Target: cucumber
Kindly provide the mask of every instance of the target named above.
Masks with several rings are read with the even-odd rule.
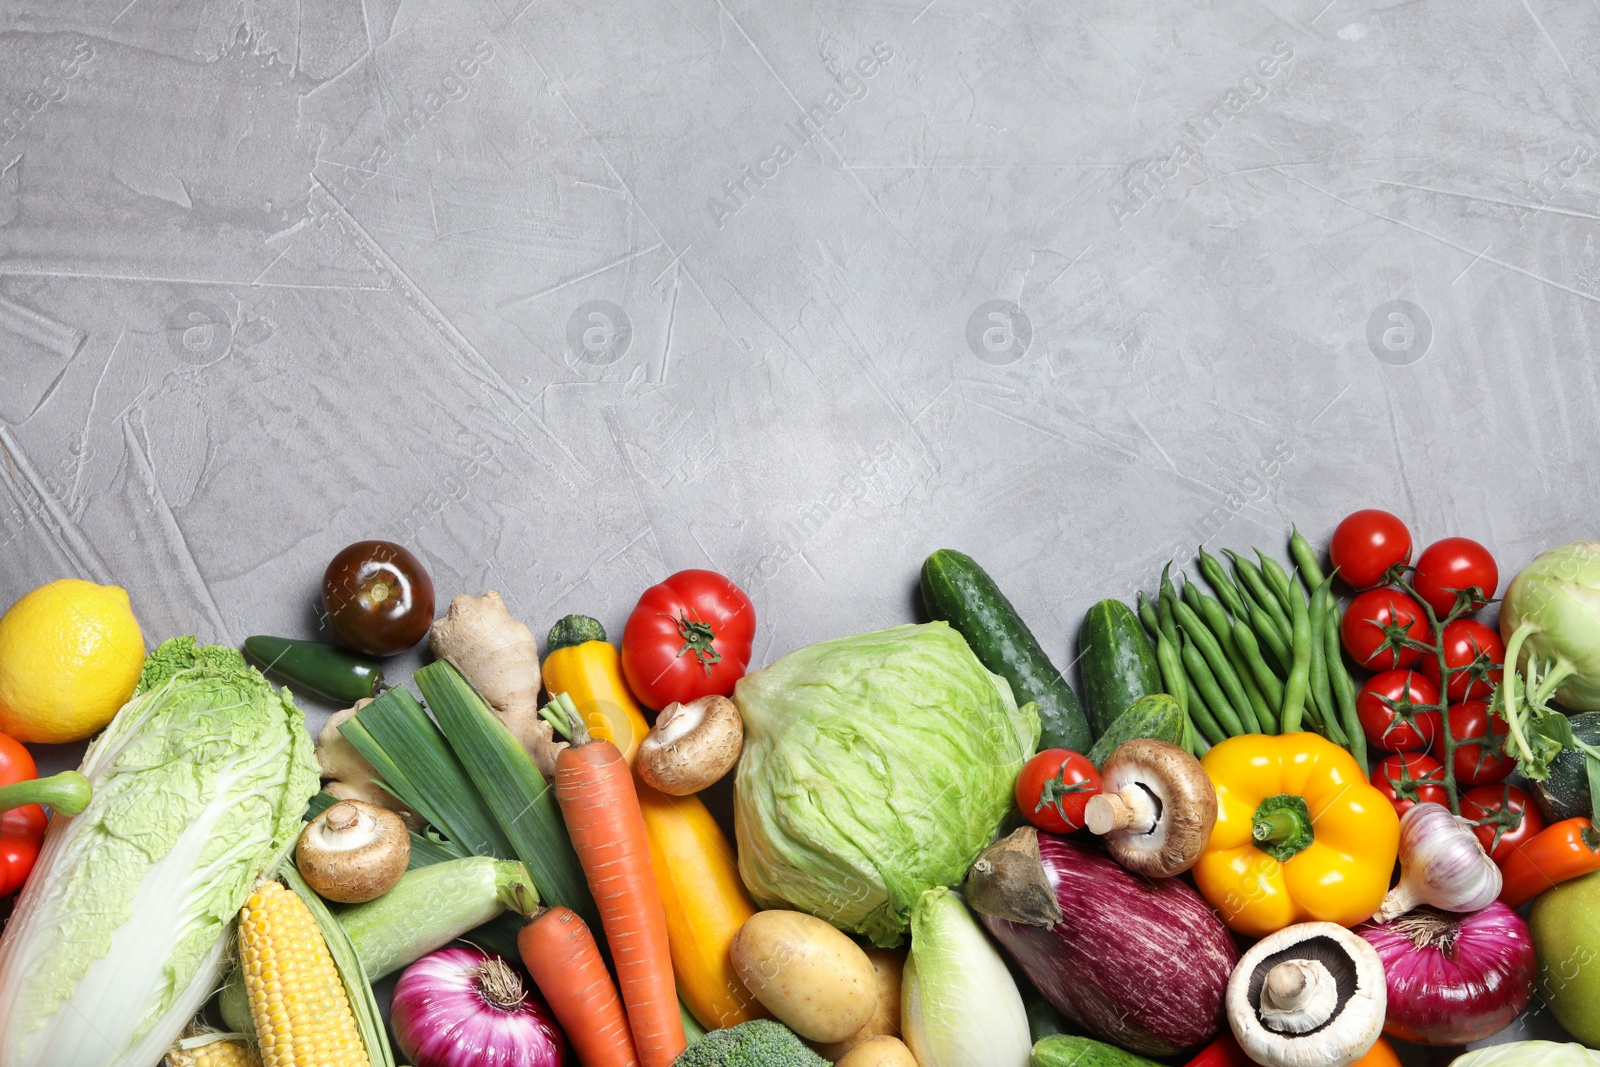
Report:
[[[1531,792],[1541,813],[1549,823],[1576,817],[1591,817],[1593,804],[1587,771],[1587,761],[1583,752],[1568,749],[1551,759],[1549,776],[1544,780],[1529,783]],[[1568,716],[1574,737],[1585,744],[1600,746],[1600,711]]]
[[[1086,756],[1098,769],[1118,746],[1127,741],[1139,738],[1152,738],[1182,745],[1183,715],[1176,699],[1164,693],[1156,693],[1138,699],[1102,733]]]
[[[1107,599],[1092,606],[1086,614],[1078,635],[1079,663],[1083,684],[1084,702],[1092,732],[1098,738],[1136,701],[1143,697],[1164,691],[1155,651],[1134,612],[1119,600]]]
[[[932,619],[946,621],[965,638],[979,660],[990,671],[1008,680],[1018,706],[1030,701],[1038,704],[1041,727],[1040,749],[1063,748],[1084,754],[1093,740],[1086,717],[1072,689],[994,581],[969,556],[943,548],[927,557],[921,571],[920,586],[923,602]]]
[[[1053,1035],[1040,1040],[1033,1046],[1029,1063],[1030,1067],[1161,1067],[1156,1062],[1134,1054],[1109,1044],[1084,1037],[1065,1035]]]

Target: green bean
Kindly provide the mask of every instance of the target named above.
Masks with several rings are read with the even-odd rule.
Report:
[[[1244,620],[1235,620],[1233,624],[1234,640],[1268,707],[1268,718],[1262,722],[1266,732],[1277,733],[1280,727],[1279,718],[1282,710],[1284,691],[1283,684],[1262,657],[1256,635]]]
[[[1323,637],[1327,622],[1327,603],[1330,581],[1325,579],[1315,587],[1308,610],[1310,632],[1311,654],[1309,681],[1310,692],[1314,695],[1319,709],[1330,734],[1338,730],[1338,714],[1333,700],[1326,658],[1325,645]]]
[[[1177,647],[1166,639],[1164,635],[1158,633],[1156,639],[1156,657],[1162,678],[1168,692],[1178,704],[1181,711],[1187,716],[1189,712],[1189,691]]]
[[[1277,624],[1267,612],[1247,592],[1246,601],[1250,616],[1245,620],[1251,628],[1253,635],[1266,645],[1273,658],[1275,673],[1282,677],[1286,677],[1292,665],[1289,634],[1280,630]]]
[[[1221,646],[1206,625],[1188,604],[1180,601],[1174,608],[1178,623],[1200,652],[1247,733],[1260,733],[1254,709],[1238,677]]]
[[[1235,709],[1224,694],[1203,653],[1198,650],[1189,631],[1184,629],[1181,652],[1189,684],[1207,706],[1228,736],[1236,736],[1247,732]]]
[[[1325,627],[1324,642],[1331,685],[1347,737],[1347,746],[1361,767],[1365,769],[1367,765],[1367,751],[1365,734],[1360,723],[1355,703],[1356,689],[1343,661],[1337,626],[1333,624],[1337,617],[1336,613],[1330,613],[1330,625]]]
[[[1256,549],[1254,550],[1269,588],[1273,590],[1284,609],[1292,615],[1293,608],[1289,598],[1300,594],[1298,584],[1293,582],[1280,563]]]
[[[1302,580],[1307,583],[1308,589],[1313,590],[1324,581],[1324,576],[1315,549],[1292,525],[1289,546],[1291,557],[1298,567]]]
[[[1141,591],[1137,595],[1137,615],[1145,627],[1152,642],[1158,640],[1162,635],[1158,617],[1154,607]]]
[[[1199,566],[1202,574],[1231,614],[1242,619],[1248,614],[1240,593],[1218,560],[1206,553],[1202,545],[1198,551]]]
[[[1169,577],[1170,561],[1164,567],[1161,575],[1157,606],[1159,623],[1162,632],[1174,645],[1178,645],[1178,634],[1172,607],[1177,601],[1177,596]]]
[[[1187,583],[1183,590],[1183,598],[1206,623],[1239,681],[1253,715],[1254,723],[1246,721],[1245,725],[1254,727],[1256,732],[1272,733],[1266,727],[1274,718],[1244,658],[1234,644],[1231,625],[1228,616],[1219,602],[1203,594],[1193,583]]]
[[[1228,554],[1240,579],[1242,587],[1251,593],[1259,605],[1274,621],[1286,647],[1292,630],[1292,625],[1284,607],[1258,567],[1230,550]]]
[[[1309,611],[1302,597],[1289,597],[1293,618],[1292,643],[1292,665],[1285,686],[1285,692],[1280,724],[1283,733],[1293,733],[1301,730],[1310,677],[1311,653]]]
[[[1216,745],[1227,739],[1229,735],[1208,706],[1202,691],[1197,684],[1190,705],[1190,711],[1192,720],[1209,744]],[[1185,639],[1182,650],[1183,658],[1185,663],[1192,659],[1200,669],[1205,670],[1204,660]],[[1220,691],[1216,691],[1217,698],[1221,700]]]

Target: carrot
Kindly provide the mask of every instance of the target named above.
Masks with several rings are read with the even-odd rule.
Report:
[[[541,909],[518,933],[518,947],[522,960],[567,1035],[584,1067],[638,1067],[638,1058],[623,1008],[594,938],[580,916],[563,906]]]
[[[620,991],[642,1067],[669,1067],[687,1045],[675,987],[663,902],[652,871],[645,827],[630,768],[619,749],[609,741],[591,739],[581,720],[573,723],[572,744],[557,757],[554,789],[576,853],[591,890],[616,967]]]

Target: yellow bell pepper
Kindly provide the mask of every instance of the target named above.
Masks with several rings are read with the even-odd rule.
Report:
[[[1387,891],[1398,852],[1399,820],[1390,802],[1370,784],[1358,763],[1348,752],[1316,734],[1294,733],[1276,736],[1242,735],[1211,748],[1201,762],[1218,791],[1218,816],[1207,846],[1192,870],[1197,886],[1230,928],[1249,937],[1262,937],[1293,924],[1323,920],[1350,927],[1374,915]]]
[[[542,668],[545,690],[552,696],[565,692],[573,700],[590,735],[613,742],[632,766],[642,741],[649,729],[640,706],[627,686],[621,670],[618,649],[607,641],[604,629],[598,621],[584,616],[573,615],[562,618],[550,631],[547,656]]]

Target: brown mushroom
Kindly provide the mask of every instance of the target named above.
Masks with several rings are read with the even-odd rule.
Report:
[[[743,744],[743,724],[736,706],[726,697],[710,695],[685,703],[673,702],[661,711],[652,729],[640,744],[636,765],[638,776],[648,785],[668,795],[683,796],[699,792],[722,778],[737,762]]]
[[[1233,1033],[1250,1058],[1265,1067],[1347,1067],[1365,1056],[1382,1033],[1387,1003],[1386,981],[1381,958],[1366,940],[1335,923],[1315,922],[1290,926],[1258,942],[1241,959],[1230,979],[1226,993],[1226,1010]]]
[[[372,900],[388,891],[406,871],[410,856],[410,841],[404,822],[394,811],[361,801],[343,800],[331,806],[304,827],[296,847],[296,867],[317,895],[339,903],[359,903]]]
[[[1102,792],[1089,799],[1084,816],[1090,832],[1103,836],[1110,854],[1125,868],[1148,877],[1171,877],[1191,869],[1208,842],[1218,813],[1215,786],[1198,761],[1181,747],[1157,739],[1139,738],[1121,744],[1101,766]]]

